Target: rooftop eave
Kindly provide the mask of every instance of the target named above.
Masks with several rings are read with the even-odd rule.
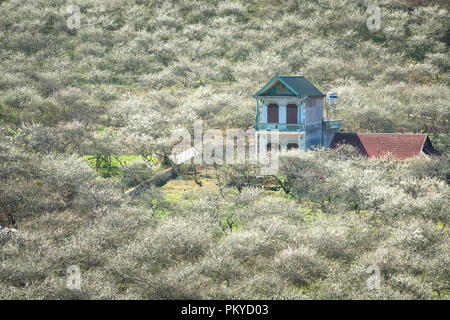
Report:
[[[326,95],[324,94],[322,95],[313,95],[309,96],[297,95],[285,95],[287,96],[279,95],[272,96],[266,95],[253,95],[253,98],[294,98],[305,99],[317,97],[326,97]]]
[[[254,95],[253,98],[301,98],[301,96],[293,95],[276,95],[272,96],[266,95]]]

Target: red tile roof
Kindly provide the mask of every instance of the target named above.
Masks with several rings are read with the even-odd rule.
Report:
[[[345,143],[352,145],[358,149],[362,154],[372,158],[382,157],[388,153],[395,155],[396,159],[402,160],[416,156],[423,156],[424,153],[433,153],[427,150],[434,150],[431,145],[431,143],[426,134],[402,134],[380,133],[336,133],[331,143],[330,147],[332,148],[339,144]],[[426,151],[424,148],[425,144],[427,146]]]

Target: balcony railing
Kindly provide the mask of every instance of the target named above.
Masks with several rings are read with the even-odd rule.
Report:
[[[295,124],[270,123],[258,123],[254,125],[254,127],[255,131],[264,130],[268,130],[268,131],[272,130],[287,131],[295,132],[296,131],[304,131],[305,129],[305,123]],[[331,129],[340,128],[342,125],[342,120],[323,120],[323,123],[324,129]]]
[[[324,127],[325,129],[329,129],[340,128],[342,125],[342,120],[323,120]]]
[[[304,131],[305,127],[304,123],[298,124],[292,124],[272,123],[258,123],[254,125],[254,127],[255,131],[264,130],[269,130],[290,131]]]

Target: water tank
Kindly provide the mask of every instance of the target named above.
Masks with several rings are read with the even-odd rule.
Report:
[[[335,92],[328,92],[327,96],[328,98],[328,104],[331,105],[335,105],[337,102],[337,93]]]

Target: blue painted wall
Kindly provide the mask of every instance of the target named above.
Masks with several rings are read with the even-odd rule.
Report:
[[[305,148],[310,149],[314,146],[322,146],[323,144],[322,138],[323,114],[323,98],[317,98],[313,99],[308,99],[306,102],[305,128]]]

